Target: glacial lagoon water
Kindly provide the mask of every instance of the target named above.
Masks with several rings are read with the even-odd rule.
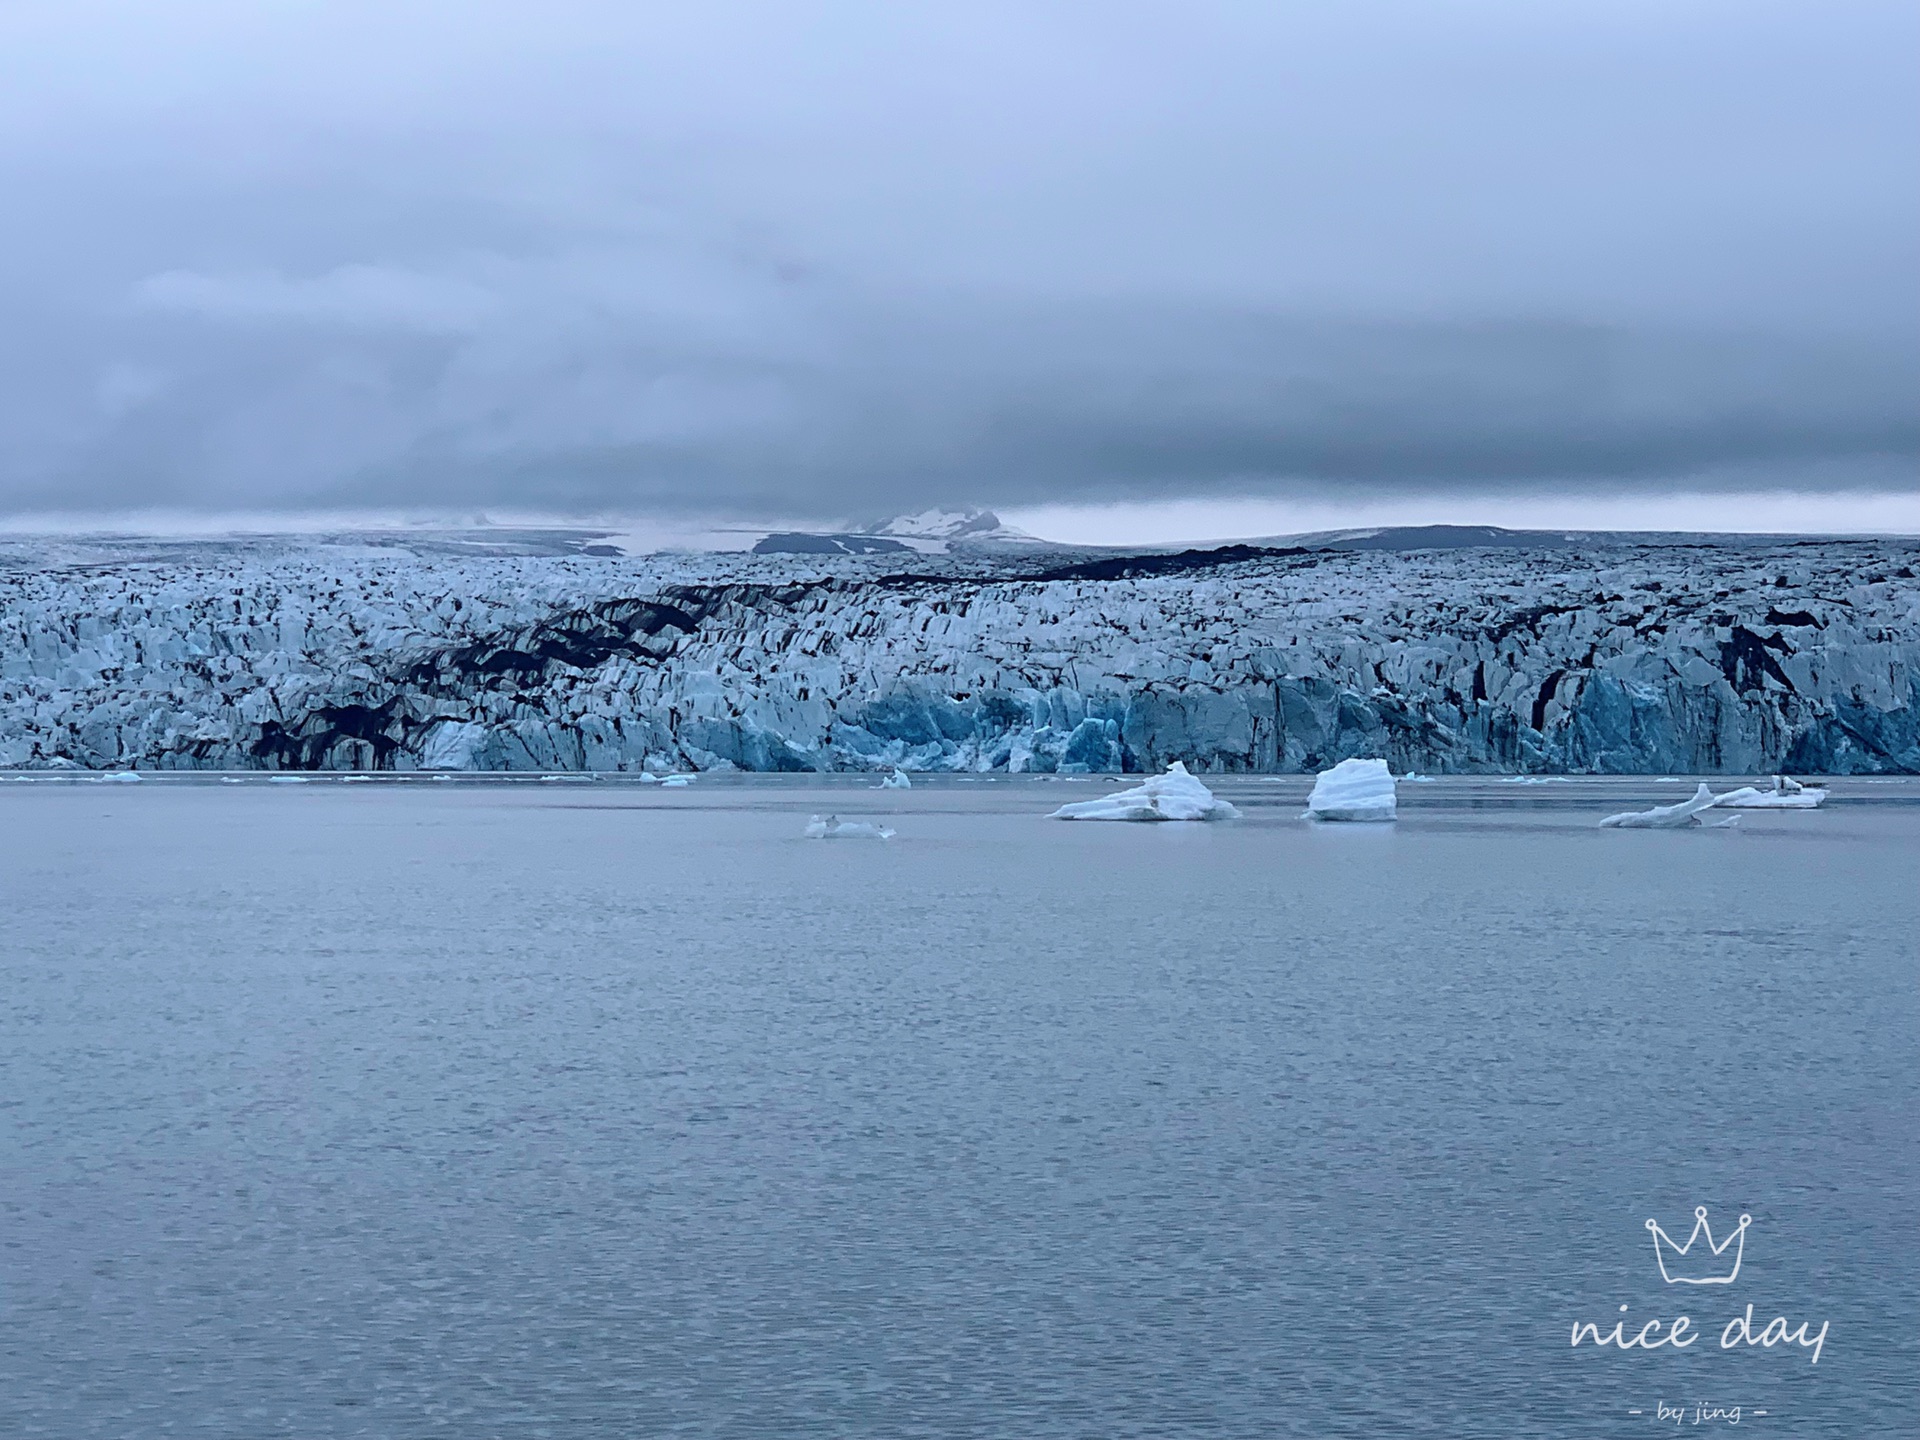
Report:
[[[1303,825],[1304,778],[1217,783],[1247,818],[1230,826],[1061,825],[1041,815],[1101,782],[927,779],[900,793],[847,777],[704,777],[681,791],[605,782],[238,783],[158,777],[139,784],[0,782],[0,1430],[47,1437],[1604,1436],[1721,1430],[1738,1405],[1741,1433],[1858,1438],[1920,1431],[1920,782],[1842,779],[1822,812],[1743,815],[1736,831],[1599,832],[1597,817],[1691,792],[1649,779],[1405,784],[1396,827]],[[1720,1233],[1752,1215],[1731,1285],[1665,1283],[1645,1220],[1683,1239],[1699,1204]],[[1572,1347],[1571,1326],[1688,1316],[1701,1340],[1684,1350]],[[1817,1366],[1799,1344],[1720,1346],[1750,1304],[1756,1340],[1775,1315],[1828,1328]],[[888,843],[803,840],[810,812],[892,824]]]

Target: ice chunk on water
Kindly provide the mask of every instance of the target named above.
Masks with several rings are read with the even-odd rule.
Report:
[[[904,771],[896,767],[890,774],[882,779],[878,788],[898,790],[906,790],[911,788],[911,781]]]
[[[305,784],[310,782],[308,777],[295,775],[270,775],[267,783],[282,784]]]
[[[1681,828],[1701,825],[1699,814],[1716,805],[1716,798],[1707,785],[1702,782],[1691,799],[1671,805],[1635,812],[1626,812],[1609,816],[1599,822],[1600,828]]]
[[[1811,809],[1820,807],[1829,794],[1825,788],[1805,786],[1787,776],[1774,776],[1771,788],[1745,787],[1721,794],[1716,799],[1717,807],[1735,809]]]
[[[1302,818],[1332,821],[1392,821],[1396,819],[1396,800],[1394,782],[1387,761],[1379,759],[1348,759],[1319,774]]]
[[[136,773],[130,771],[110,773],[101,777],[99,783],[140,783],[141,777]]]
[[[1153,777],[1141,785],[1094,800],[1063,805],[1048,817],[1075,820],[1157,821],[1204,821],[1236,819],[1240,813],[1232,804],[1216,798],[1206,786],[1186,770],[1183,762],[1175,761],[1165,774]]]
[[[867,822],[847,822],[839,820],[836,815],[821,816],[813,814],[804,832],[807,838],[834,839],[873,839],[884,840],[892,838],[895,832],[890,828]]]
[[[665,787],[677,788],[689,786],[692,782],[692,776],[681,774],[676,774],[664,778],[660,783]]]

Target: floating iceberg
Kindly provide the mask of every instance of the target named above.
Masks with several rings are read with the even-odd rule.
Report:
[[[911,782],[908,776],[900,768],[895,768],[890,774],[882,779],[878,788],[884,789],[901,790],[911,789]]]
[[[1332,821],[1392,821],[1396,819],[1396,800],[1394,782],[1387,761],[1379,759],[1349,759],[1319,774],[1302,818]]]
[[[895,832],[890,828],[867,822],[843,822],[835,815],[821,816],[813,815],[804,832],[807,838],[832,839],[873,839],[884,840],[892,838]]]
[[[665,787],[672,787],[676,788],[689,786],[692,782],[692,777],[688,775],[676,774],[664,778],[660,783]]]
[[[1609,816],[1599,822],[1600,828],[1681,828],[1701,825],[1700,813],[1715,806],[1717,799],[1706,784],[1700,783],[1692,798],[1683,802],[1636,812],[1626,812]]]
[[[1787,776],[1774,776],[1771,788],[1746,787],[1721,794],[1716,799],[1717,807],[1735,809],[1817,809],[1828,796],[1825,788],[1805,786]]]
[[[141,777],[136,773],[130,771],[110,773],[101,777],[99,783],[140,783]]]
[[[282,784],[305,784],[310,783],[309,777],[291,775],[270,775],[267,783]]]
[[[1238,818],[1239,811],[1229,803],[1219,799],[1200,781],[1187,772],[1183,762],[1174,761],[1165,774],[1151,778],[1139,786],[1090,801],[1065,804],[1048,817],[1069,820],[1165,821],[1228,820]]]

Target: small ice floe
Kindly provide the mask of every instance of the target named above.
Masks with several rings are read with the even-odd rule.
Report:
[[[1701,813],[1714,807],[1717,799],[1706,784],[1701,783],[1691,799],[1668,806],[1656,807],[1643,811],[1622,813],[1609,816],[1599,821],[1600,828],[1684,828],[1702,825]]]
[[[1397,778],[1401,783],[1432,783],[1434,777],[1414,772],[1409,772]]]
[[[904,771],[896,767],[892,770],[891,774],[882,779],[877,788],[892,790],[907,790],[912,788],[911,780]]]
[[[1392,821],[1396,819],[1396,800],[1394,782],[1387,761],[1379,759],[1349,759],[1318,775],[1302,818],[1327,821]]]
[[[682,774],[668,775],[660,782],[664,787],[679,788],[689,786],[692,782],[693,776]]]
[[[141,782],[141,776],[136,773],[130,771],[111,773],[101,776],[98,783],[110,783],[129,784]]]
[[[596,777],[589,773],[558,773],[554,774],[544,774],[539,777],[542,783],[591,783]]]
[[[298,775],[275,774],[268,777],[268,783],[279,784],[305,784],[310,783],[309,777]]]
[[[1818,809],[1829,793],[1825,788],[1806,786],[1786,776],[1774,776],[1771,788],[1745,787],[1721,794],[1715,800],[1719,808],[1739,809]]]
[[[856,821],[852,822],[842,821],[835,815],[822,816],[814,815],[810,819],[804,833],[807,838],[830,839],[871,839],[884,840],[892,838],[895,833],[891,828],[867,822]]]
[[[1210,821],[1238,819],[1239,811],[1228,802],[1218,799],[1203,783],[1189,773],[1182,762],[1175,761],[1165,774],[1153,777],[1141,785],[1094,800],[1063,805],[1048,817],[1069,820],[1157,821]]]
[[[226,776],[221,779],[222,784],[237,785],[246,783],[243,778],[231,776]]]

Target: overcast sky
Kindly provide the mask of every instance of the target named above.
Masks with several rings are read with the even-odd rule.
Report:
[[[635,0],[173,0],[168,5],[25,0],[0,10],[0,490],[0,510],[356,508],[862,516],[968,501],[1015,509],[1231,498],[1360,507],[1466,498],[1920,490],[1920,133],[1915,98],[1920,9],[1909,1],[1461,0],[1217,3],[639,3]]]

